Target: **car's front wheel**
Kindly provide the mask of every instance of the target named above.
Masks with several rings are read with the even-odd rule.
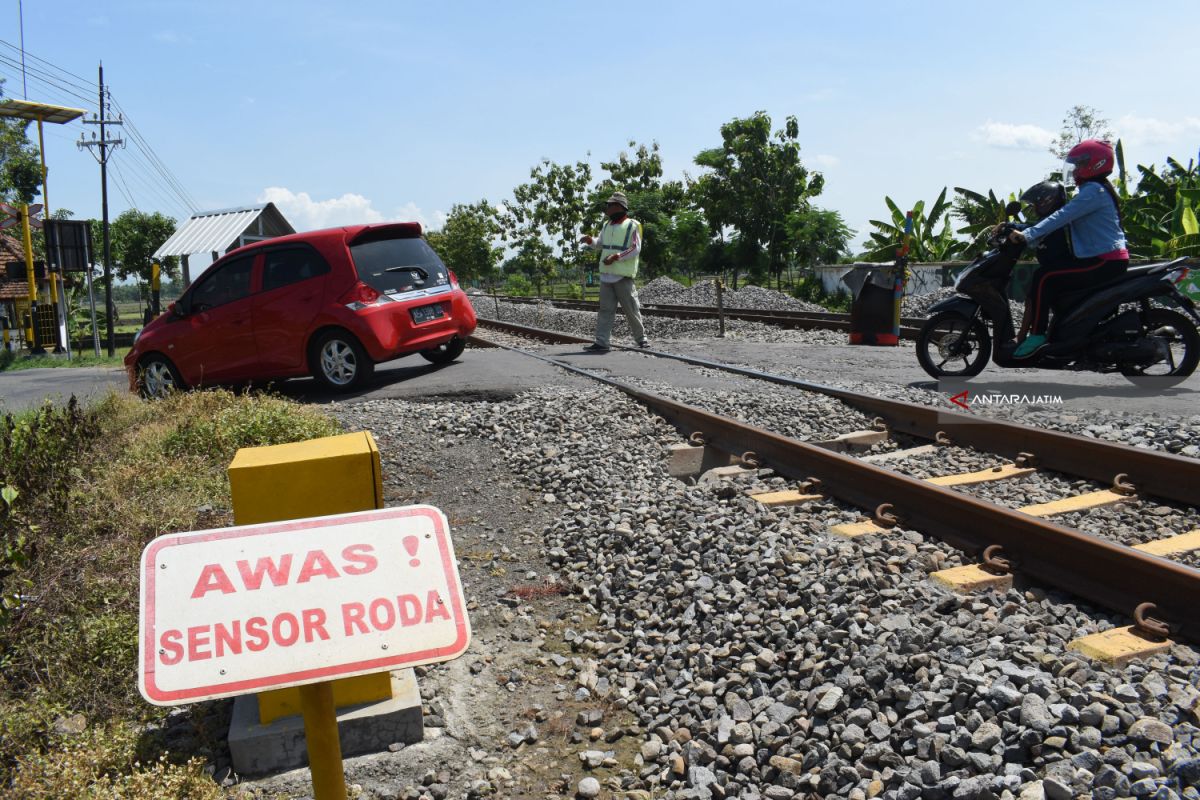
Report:
[[[315,339],[310,350],[310,369],[315,379],[327,388],[336,391],[350,391],[359,387],[373,374],[374,364],[362,346],[354,336],[343,330],[336,329],[325,332]]]
[[[187,388],[178,371],[171,361],[161,354],[154,353],[143,357],[138,364],[138,386],[140,394],[144,397],[150,399],[157,399],[165,397],[173,391],[179,391]]]
[[[466,344],[465,339],[456,336],[438,347],[420,351],[420,355],[428,361],[434,364],[443,364],[452,361],[460,356],[464,352]]]

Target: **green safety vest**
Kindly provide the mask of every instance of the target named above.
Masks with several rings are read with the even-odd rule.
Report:
[[[614,254],[622,252],[628,248],[632,239],[635,227],[641,237],[641,224],[627,217],[622,223],[607,222],[600,233],[600,272],[620,275],[624,277],[635,278],[640,260],[639,254],[635,254],[630,258],[608,265],[604,264],[604,259]]]

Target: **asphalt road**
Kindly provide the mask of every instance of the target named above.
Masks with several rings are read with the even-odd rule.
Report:
[[[349,395],[327,392],[310,379],[293,379],[275,387],[283,394],[307,403],[350,402],[379,398],[434,400],[440,397],[488,399],[509,397],[533,386],[587,380],[536,360],[504,350],[468,349],[456,363],[436,366],[414,356],[379,366],[369,387]],[[855,381],[925,388],[945,393],[948,398],[962,388],[954,384],[937,385],[918,367],[912,347],[885,348],[756,343],[734,340],[664,342],[666,350],[741,364],[767,371],[801,372],[805,378],[822,384]],[[1103,409],[1189,416],[1200,412],[1200,375],[1194,375],[1178,388],[1148,391],[1132,386],[1122,376],[1034,370],[1001,370],[991,366],[969,384],[970,392],[1061,396],[1064,412]],[[109,391],[126,392],[126,377],[121,369],[83,368],[59,368],[0,372],[0,411],[19,411],[49,400],[64,403],[72,394],[84,401],[104,396]],[[577,345],[544,348],[544,354],[618,378],[624,376],[688,386],[710,385],[722,379],[703,375],[685,365],[636,352],[616,351],[603,355],[584,354]]]

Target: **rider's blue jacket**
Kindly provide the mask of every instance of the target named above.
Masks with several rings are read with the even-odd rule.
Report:
[[[1077,194],[1065,205],[1023,232],[1030,246],[1035,246],[1038,239],[1066,225],[1070,225],[1070,234],[1075,257],[1082,259],[1112,254],[1126,249],[1126,240],[1114,200],[1098,182],[1090,181],[1081,185]]]

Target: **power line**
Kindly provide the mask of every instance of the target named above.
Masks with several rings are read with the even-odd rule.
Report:
[[[0,45],[7,47],[12,50],[23,54],[27,58],[45,65],[50,68],[79,82],[74,84],[78,88],[86,92],[95,92],[98,88],[96,82],[90,79],[80,76],[35,55],[14,44],[0,38]]]
[[[191,214],[198,210],[197,202],[133,123],[128,114],[112,96],[109,90],[104,93],[109,104],[116,108],[125,124],[130,140],[143,157],[141,165],[136,165],[138,169],[145,168],[148,180],[144,182],[150,187],[160,182],[165,189],[163,196],[175,195],[179,200],[179,206]],[[94,92],[98,90],[98,84],[32,54],[1,38],[0,45],[16,52],[37,63],[26,67],[33,78],[54,90],[56,98],[65,95],[85,103],[87,107],[94,107],[94,100],[78,92]],[[0,51],[0,64],[7,64],[13,67],[21,67],[19,63],[4,53]],[[174,200],[168,200],[169,207],[177,204]]]
[[[82,91],[33,66],[25,65],[25,69],[29,77],[50,87],[62,94],[68,95],[86,103],[92,103],[91,98],[87,97]],[[17,70],[21,70],[22,66],[19,61],[0,52],[0,63],[4,63]]]

